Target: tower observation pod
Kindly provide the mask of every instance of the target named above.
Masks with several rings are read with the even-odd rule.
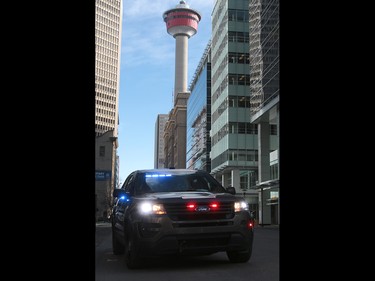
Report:
[[[187,92],[187,84],[188,62],[188,39],[192,36],[196,34],[198,26],[201,16],[198,12],[194,10],[189,8],[185,1],[180,1],[178,5],[174,8],[166,11],[163,15],[164,22],[166,23],[167,32],[174,37],[176,41],[175,58],[175,78],[174,93],[175,97],[178,93]]]

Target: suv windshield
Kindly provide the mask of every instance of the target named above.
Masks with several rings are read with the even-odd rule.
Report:
[[[184,174],[162,173],[145,173],[140,175],[141,179],[141,184],[137,186],[141,189],[136,193],[140,194],[154,192],[173,192],[196,191],[203,191],[208,192],[221,193],[226,192],[225,189],[212,178],[199,173]]]

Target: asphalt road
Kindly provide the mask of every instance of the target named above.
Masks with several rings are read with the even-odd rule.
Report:
[[[129,270],[126,266],[122,255],[119,256],[113,255],[111,241],[111,229],[109,224],[97,224],[96,231],[95,281],[122,281],[126,280],[137,281],[177,281],[234,281],[232,280],[241,281],[279,281],[279,229],[274,227],[261,227],[259,226],[254,229],[254,237],[253,252],[251,260],[247,263],[239,264],[233,264],[229,262],[225,253],[218,253],[208,256],[198,257],[159,259],[148,260],[145,268],[134,270]]]

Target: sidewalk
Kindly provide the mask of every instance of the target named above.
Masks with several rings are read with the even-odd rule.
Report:
[[[96,227],[111,227],[111,223],[109,222],[96,222]]]
[[[260,228],[275,229],[279,229],[279,225],[278,224],[276,225],[255,225],[255,228]]]

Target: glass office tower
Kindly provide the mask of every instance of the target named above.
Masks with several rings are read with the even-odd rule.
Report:
[[[211,141],[209,133],[211,128],[211,61],[210,54],[211,42],[209,41],[192,79],[192,81],[189,87],[190,94],[187,105],[187,119],[186,164],[186,168],[204,170],[211,173],[211,162],[210,157],[211,145]]]

